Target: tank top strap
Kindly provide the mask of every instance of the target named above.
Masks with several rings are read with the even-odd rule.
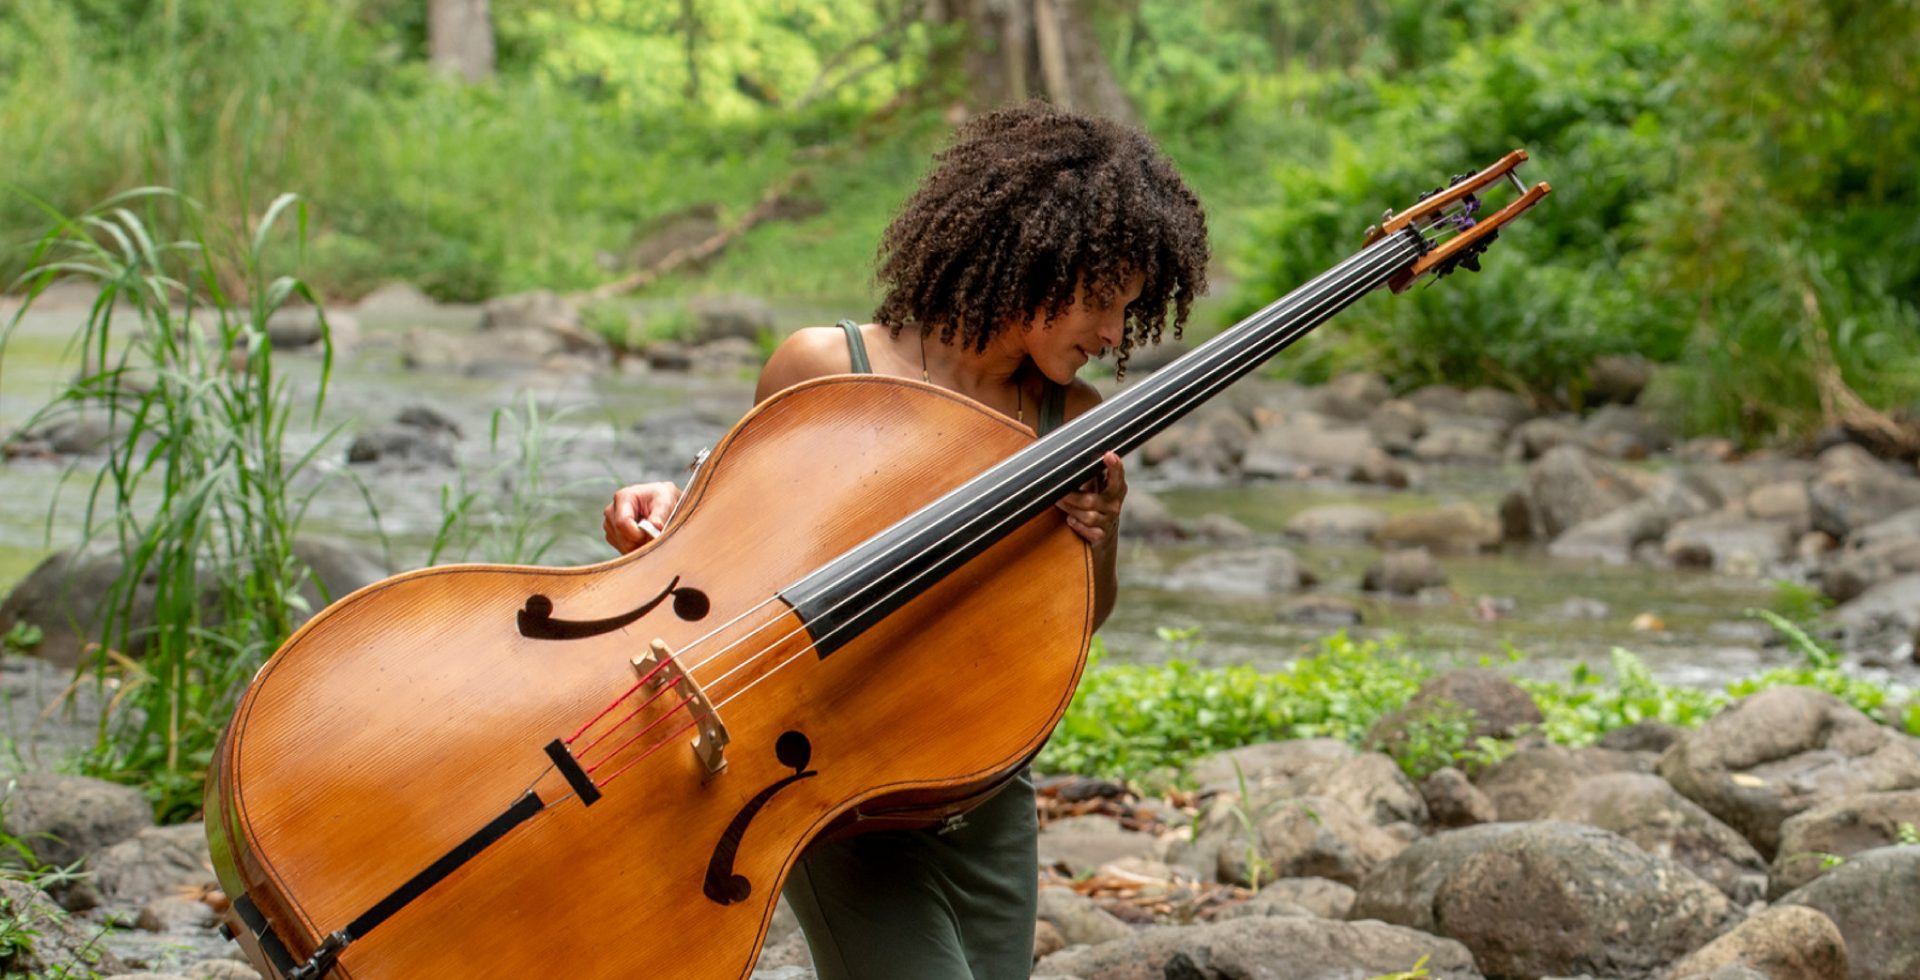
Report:
[[[838,325],[846,334],[852,373],[872,373],[866,347],[858,325],[852,320],[844,319],[838,321]]]
[[[1041,397],[1038,409],[1035,432],[1042,437],[1065,422],[1067,386],[1049,382]]]

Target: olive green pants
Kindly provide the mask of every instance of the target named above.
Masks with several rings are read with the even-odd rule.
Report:
[[[962,825],[949,831],[881,832],[815,845],[798,863],[783,892],[804,930],[819,980],[1026,980],[1031,974],[1037,899],[1037,823],[1032,782],[1024,773],[1001,792],[966,815]]]

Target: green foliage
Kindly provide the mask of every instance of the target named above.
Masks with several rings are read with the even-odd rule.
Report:
[[[471,560],[477,550],[482,561],[506,564],[538,564],[566,531],[578,529],[579,515],[565,503],[567,487],[552,487],[544,465],[549,451],[567,452],[569,442],[552,436],[551,425],[567,417],[567,410],[545,414],[530,391],[519,407],[498,409],[492,414],[488,447],[495,458],[503,457],[503,439],[511,439],[512,455],[489,470],[473,489],[463,472],[455,484],[441,487],[442,520],[430,547],[426,564]]]
[[[1694,728],[1731,701],[1722,693],[1659,683],[1638,656],[1617,647],[1611,653],[1612,677],[1609,681],[1583,663],[1575,666],[1569,683],[1521,679],[1516,682],[1532,696],[1544,716],[1543,732],[1552,742],[1574,746],[1590,745],[1606,732],[1643,721],[1657,721]]]
[[[0,649],[11,654],[29,654],[44,640],[44,631],[38,626],[23,620],[15,622],[5,635],[0,637]]]
[[[33,963],[37,944],[46,926],[67,921],[65,911],[49,903],[36,910],[17,906],[10,897],[0,897],[0,980],[24,980],[31,975],[20,970],[23,963]],[[64,867],[42,862],[28,841],[0,830],[0,878],[25,884],[42,891],[68,886],[87,877],[88,873],[79,870],[81,861]],[[34,977],[61,977],[91,980],[100,976],[88,965],[99,957],[90,945],[76,953],[76,959],[30,974]],[[10,781],[5,791],[10,796],[14,786]],[[0,797],[0,808],[4,807],[5,799]]]
[[[1920,734],[1920,718],[1909,705],[1904,718],[1900,717],[1894,706],[1912,693],[1900,687],[1867,680],[1849,674],[1836,654],[1821,645],[1796,624],[1768,610],[1751,610],[1751,614],[1766,621],[1776,629],[1803,658],[1801,664],[1770,669],[1756,676],[1737,680],[1728,685],[1728,692],[1738,699],[1765,689],[1783,686],[1812,687],[1835,695],[1878,723],[1904,723],[1910,733]]]
[[[1380,716],[1405,703],[1430,672],[1424,664],[1372,641],[1355,641],[1343,633],[1324,640],[1318,653],[1295,661],[1282,671],[1269,674],[1244,666],[1209,669],[1179,658],[1158,666],[1112,665],[1097,642],[1087,671],[1060,726],[1036,763],[1044,770],[1118,776],[1164,767],[1179,767],[1200,756],[1242,745],[1290,738],[1335,737],[1357,744]]]
[[[1430,956],[1424,953],[1409,970],[1373,977],[1368,980],[1426,980],[1430,975],[1426,965]]]
[[[280,197],[253,227],[234,235],[206,222],[201,206],[164,190],[147,189],[113,199],[73,219],[63,218],[37,245],[25,285],[31,298],[58,276],[97,284],[100,296],[75,343],[83,364],[76,379],[28,423],[80,412],[102,417],[117,437],[87,489],[84,534],[116,546],[123,569],[104,604],[94,663],[98,684],[118,686],[85,770],[145,786],[163,819],[195,813],[214,744],[244,682],[291,631],[306,602],[298,590],[310,573],[292,550],[311,490],[295,491],[295,483],[327,439],[297,456],[285,444],[294,409],[286,383],[275,372],[266,322],[289,299],[314,297],[301,280],[269,274],[265,255],[280,220],[305,225],[305,208],[291,195]],[[198,230],[194,238],[171,241],[157,238],[136,207]],[[153,626],[138,629],[132,621],[136,585],[151,586]],[[324,397],[333,352],[322,317],[323,363],[312,411]]]

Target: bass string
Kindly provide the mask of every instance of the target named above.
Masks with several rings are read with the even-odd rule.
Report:
[[[1183,413],[1193,404],[1211,396],[1211,388],[1236,376],[1238,362],[1246,358],[1250,349],[1262,360],[1273,352],[1259,353],[1265,345],[1282,349],[1302,331],[1285,332],[1275,335],[1262,335],[1260,327],[1245,331],[1244,336],[1230,339],[1220,355],[1202,370],[1199,377],[1190,379],[1169,377],[1170,382],[1186,382],[1184,390],[1173,384],[1159,386],[1174,388],[1178,396],[1185,395],[1185,401],[1175,407]],[[1357,277],[1329,284],[1300,295],[1283,297],[1255,315],[1260,318],[1288,303],[1308,308],[1302,311],[1312,314],[1320,300],[1378,273],[1382,267],[1405,261],[1412,256],[1396,253],[1411,250],[1417,254],[1417,248],[1403,240],[1396,251],[1387,241],[1376,246],[1377,256],[1365,252],[1349,258],[1320,278],[1324,280],[1352,274],[1352,267],[1365,265]],[[1057,478],[1064,466],[1078,466],[1078,454],[1068,455],[1068,450],[1060,450],[1050,457],[1043,453],[1023,468],[1016,468],[1003,476],[998,484],[980,492],[990,494],[1003,492],[1007,486],[1018,483],[1032,484],[1044,481],[1047,476]],[[683,647],[682,653],[697,649],[721,633],[774,602],[779,597],[775,595],[761,601]],[[1138,400],[1157,387],[1150,381],[1095,408],[1089,415],[1113,414],[1123,401]],[[752,638],[773,624],[769,623],[748,632],[687,669],[690,674]],[[848,569],[826,587],[832,588],[889,557],[888,551],[883,551]],[[711,683],[719,683],[792,637],[794,631],[782,636]],[[618,697],[570,738],[569,744],[641,687],[637,684]],[[960,530],[933,542],[913,558],[921,557],[968,530],[964,524]],[[829,613],[860,598],[857,593],[828,608]],[[1032,470],[1051,466],[1052,470],[1038,481],[1030,476]],[[1131,434],[1124,426],[1113,435]],[[966,490],[964,485],[948,495]],[[1143,418],[1136,421],[1151,423],[1151,418]],[[632,717],[631,712],[620,724]]]
[[[1344,292],[1362,294],[1373,287],[1364,281],[1379,275],[1410,257],[1392,249],[1383,249],[1380,256],[1356,256],[1341,267],[1367,260],[1367,266],[1354,279],[1324,287],[1318,295],[1308,294],[1301,298],[1301,304],[1311,304],[1315,312],[1325,299],[1341,299],[1333,294]],[[990,494],[1003,492],[1010,484],[1033,485],[1068,474],[1083,463],[1078,452],[1057,451],[1050,457],[1043,455],[1030,463],[1025,469],[1010,472],[998,484],[982,492]],[[1183,412],[1211,395],[1209,389],[1233,376],[1237,367],[1233,358],[1223,358],[1212,374],[1193,379],[1170,401],[1179,400],[1176,409]],[[1263,336],[1251,332],[1242,346],[1257,351],[1263,346],[1284,346],[1295,338],[1295,333]],[[770,623],[743,635],[687,669],[691,673],[752,638],[761,631],[770,627]],[[827,587],[830,588],[866,571],[890,556],[883,552],[851,568]],[[910,558],[921,558],[968,532],[976,517]],[[688,644],[685,650],[692,651],[721,631],[725,625]],[[750,658],[708,683],[718,683],[752,662],[754,658]],[[862,597],[856,592],[824,611],[833,612]],[[777,596],[763,601],[729,622],[728,626],[772,602]],[[969,540],[976,542],[1008,523],[1004,519]],[[796,634],[797,630],[776,639],[773,645],[778,645]],[[1111,434],[1117,436],[1130,435],[1130,430],[1124,427]],[[1039,478],[1030,475],[1034,469],[1048,469]],[[1140,418],[1137,423],[1151,424],[1152,419]],[[763,647],[756,657],[769,651],[770,647]],[[1340,304],[1336,301],[1329,307],[1336,310]],[[906,587],[916,583],[918,578],[908,581]],[[1245,356],[1244,350],[1234,356]],[[1355,284],[1363,287],[1354,291]]]
[[[1315,308],[1326,302],[1334,311],[1378,285],[1367,280],[1390,271],[1408,258],[1389,248],[1367,263],[1367,267],[1354,279],[1327,287],[1319,295],[1306,297]],[[1174,409],[1183,412],[1212,395],[1211,388],[1230,377],[1238,367],[1232,358],[1222,358],[1221,371],[1190,380],[1175,396]],[[712,706],[714,712],[740,698],[764,681],[845,627],[836,629],[803,645],[794,653],[751,682]],[[806,632],[805,626],[794,628],[770,641],[724,673],[708,682],[709,686],[719,684],[743,669],[777,652],[791,639]],[[695,717],[648,748],[644,753],[610,775],[599,785],[604,786],[698,723],[701,718]],[[775,625],[771,622],[752,630],[717,650],[699,662],[686,668],[688,675]],[[1080,465],[1076,460],[1049,460],[1042,458],[1029,468],[1044,467],[1051,463],[1051,470],[1029,482],[1042,482],[1049,478],[1057,479]],[[1301,331],[1284,331],[1279,334],[1255,337],[1245,345],[1257,351],[1264,346],[1284,347],[1296,339]],[[679,708],[694,699],[689,696],[611,752],[599,765],[605,764]],[[966,543],[971,544],[987,539],[1012,523],[1013,519],[1002,519],[983,528],[977,529]],[[916,576],[907,580],[885,595],[871,601],[882,602],[903,590],[915,587],[923,576]],[[970,522],[937,540],[936,545],[947,544],[971,531]],[[729,625],[772,603],[775,597],[769,597],[729,621]],[[691,650],[725,629],[725,624],[688,645],[686,649]],[[840,607],[863,598],[859,593],[854,593],[827,611],[837,611]],[[856,574],[882,557],[877,556],[866,564],[848,571],[847,576]],[[1025,474],[1016,471],[1002,483],[1012,482]],[[914,557],[919,557],[937,549],[929,547]],[[1126,427],[1122,427],[1115,435],[1130,432]],[[631,691],[617,700],[622,700],[631,695]]]

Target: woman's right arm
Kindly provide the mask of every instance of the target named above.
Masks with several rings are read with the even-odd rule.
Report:
[[[763,369],[755,394],[756,403],[785,388],[827,374],[844,373],[851,369],[844,333],[836,328],[809,328],[797,331],[780,345]],[[607,542],[624,555],[651,541],[656,531],[663,528],[682,494],[679,486],[665,481],[621,487],[603,513],[603,532]],[[644,520],[656,530],[652,531],[640,525]]]

